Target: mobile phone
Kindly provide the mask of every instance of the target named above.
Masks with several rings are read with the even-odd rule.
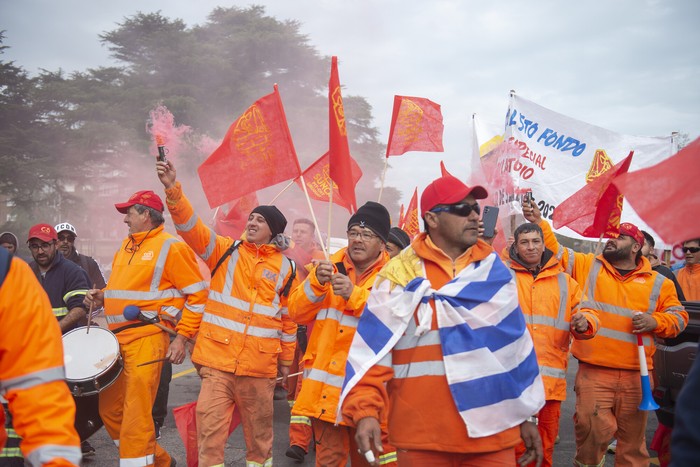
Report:
[[[483,210],[482,221],[484,230],[482,234],[484,238],[491,238],[495,236],[495,229],[499,211],[499,207],[489,206],[485,206]]]

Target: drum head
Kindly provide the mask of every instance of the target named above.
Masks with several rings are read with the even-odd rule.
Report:
[[[93,326],[87,334],[87,327],[79,327],[63,335],[64,359],[66,374],[66,379],[76,381],[91,379],[109,370],[114,363],[119,357],[119,344],[115,335],[108,330]]]

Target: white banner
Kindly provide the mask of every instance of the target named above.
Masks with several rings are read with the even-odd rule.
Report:
[[[543,216],[551,222],[553,212],[559,204],[585,185],[587,176],[594,175],[617,163],[634,151],[630,172],[654,165],[671,156],[675,151],[672,136],[662,137],[647,137],[624,135],[582,122],[552,111],[516,95],[512,95],[506,119],[505,140],[513,144],[510,158],[502,162],[502,169],[509,172],[515,186],[515,190],[502,190],[497,197],[496,203],[507,208],[520,203],[520,193],[531,190]],[[622,213],[622,222],[630,222],[654,235],[659,246],[663,245],[661,239],[642,221],[625,200]],[[556,232],[574,238],[583,238],[566,227]]]

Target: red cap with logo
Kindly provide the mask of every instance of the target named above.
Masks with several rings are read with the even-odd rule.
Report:
[[[42,224],[38,224],[30,228],[27,241],[28,243],[32,238],[36,238],[44,242],[50,242],[58,239],[57,234],[53,226],[43,223]]]
[[[640,246],[644,246],[644,236],[640,230],[634,225],[630,223],[620,223],[619,234],[628,236],[634,239]]]
[[[454,176],[447,175],[439,178],[430,183],[424,190],[421,196],[420,209],[421,207],[421,217],[424,217],[426,212],[441,204],[455,204],[462,200],[471,194],[476,199],[487,199],[488,193],[484,187],[478,185],[469,187]]]
[[[138,204],[152,208],[157,210],[163,213],[164,206],[160,197],[151,190],[145,190],[134,193],[127,202],[115,204],[116,209],[121,213],[125,214],[130,207]]]

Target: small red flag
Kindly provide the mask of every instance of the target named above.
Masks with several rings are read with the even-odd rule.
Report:
[[[338,72],[337,57],[333,55],[329,85],[329,176],[337,184],[339,193],[350,207],[350,212],[355,212],[357,208],[352,172],[352,167],[347,134],[347,130]]]
[[[442,138],[444,128],[440,105],[424,98],[395,95],[393,111],[386,157],[394,155],[401,155],[409,151],[443,152]]]
[[[174,408],[173,413],[177,429],[185,447],[187,467],[198,467],[198,451],[196,421],[196,408],[197,400],[193,402]],[[240,410],[235,405],[229,428],[229,436],[241,422]]]
[[[403,224],[398,226],[407,233],[412,240],[420,233],[420,229],[418,217],[418,203],[417,188],[416,188],[407,208],[406,213],[403,220]]]
[[[571,196],[557,206],[553,216],[553,226],[557,229],[565,226],[585,237],[618,236],[622,207],[623,197],[619,190],[611,182],[617,176],[627,172],[631,163],[633,151],[623,160],[611,168],[605,166],[607,156],[604,151],[598,149],[587,178],[591,181]]]
[[[676,154],[654,166],[618,176],[613,182],[622,192],[639,216],[668,244],[672,244],[700,237],[700,222],[694,213],[700,205],[700,191],[696,185],[700,179],[700,138],[689,144]]]
[[[236,239],[240,238],[244,230],[251,211],[260,204],[255,191],[227,204],[226,210],[220,208],[216,215],[214,229],[217,234],[230,237]]]
[[[440,163],[441,177],[452,176],[454,177],[446,168],[444,161],[441,160]]]
[[[202,186],[210,206],[213,208],[252,192],[298,176],[301,172],[277,87],[273,92],[257,101],[244,112],[230,127],[221,144],[198,169]]]
[[[330,185],[333,183],[333,203],[345,208],[352,213],[350,204],[343,198],[338,189],[338,185],[331,180],[329,175],[330,167],[330,160],[329,153],[327,152],[307,168],[303,173],[304,180],[310,198],[321,201],[329,201]],[[354,159],[350,157],[353,190],[359,180],[362,176],[362,172],[359,166]],[[294,180],[301,188],[301,179]]]

